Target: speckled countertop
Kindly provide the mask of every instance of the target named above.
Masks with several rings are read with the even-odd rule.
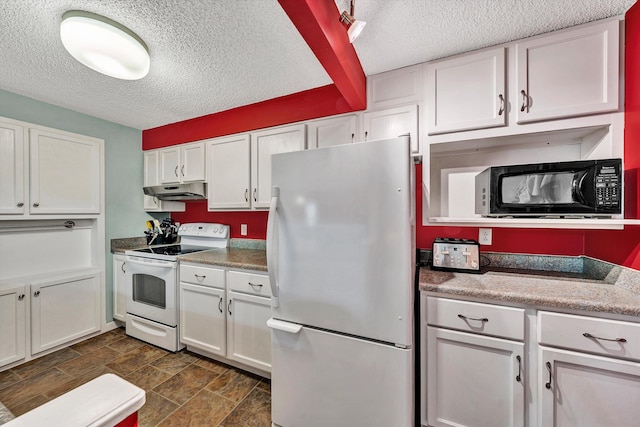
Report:
[[[179,256],[180,261],[184,262],[188,262],[232,268],[246,269],[260,271],[267,271],[265,244],[264,240],[242,239],[231,239],[229,248],[222,249],[215,249]],[[145,237],[136,237],[132,238],[111,239],[111,253],[123,253],[127,250],[145,247],[146,243]]]
[[[419,274],[419,290],[436,293],[445,296],[477,298],[491,300],[498,302],[523,304],[535,306],[539,308],[549,307],[636,316],[640,316],[640,290],[637,272],[619,267],[608,277],[597,280],[562,276],[554,277],[553,274],[541,275],[528,274],[524,272],[513,273],[501,271],[489,271],[479,274],[434,271],[427,267],[421,267]]]
[[[223,267],[245,269],[261,271],[267,271],[266,258],[266,251],[259,249],[250,249],[244,248],[231,247],[223,249],[215,249],[179,256],[180,262],[189,262]]]

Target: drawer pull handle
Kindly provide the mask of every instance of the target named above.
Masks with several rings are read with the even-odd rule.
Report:
[[[458,316],[460,319],[467,320],[478,321],[483,322],[487,322],[490,320],[487,318],[478,318],[468,317],[464,315],[460,314],[458,314]]]
[[[228,302],[227,310],[228,310],[229,315],[232,315],[231,309],[231,305],[232,301],[231,298]]]
[[[220,313],[223,313],[222,302],[223,304],[223,299],[224,298],[220,297],[218,308],[219,308]]]
[[[609,341],[622,343],[626,343],[628,341],[624,338],[614,338],[614,339],[595,336],[589,333],[584,332],[582,335],[587,338],[592,338],[590,339]]]
[[[263,287],[263,284],[255,284],[257,283],[248,282],[249,285],[254,288],[258,288],[259,289]]]
[[[518,364],[518,375],[516,376],[516,380],[517,382],[521,382],[521,367],[522,369],[521,360],[522,360],[520,355],[516,356],[516,358]]]
[[[550,362],[546,362],[546,367],[549,373],[549,380],[546,384],[545,382],[545,386],[547,389],[551,389],[552,373],[551,367],[551,363]]]
[[[205,279],[206,277],[206,275],[202,275],[194,274],[194,275],[198,281],[201,281]]]

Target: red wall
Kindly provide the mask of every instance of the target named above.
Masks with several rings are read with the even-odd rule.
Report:
[[[493,245],[483,246],[484,250],[502,252],[562,255],[586,255],[640,270],[640,226],[628,226],[623,230],[522,229],[504,228],[493,228]],[[640,104],[640,47],[640,4],[635,4],[626,15],[625,154],[625,201],[627,218],[639,218],[640,200],[637,196],[640,185]],[[187,202],[187,212],[175,213],[171,216],[179,222],[200,221],[230,223],[232,237],[240,237],[240,224],[248,224],[248,237],[262,239],[266,236],[267,212],[207,213],[205,202]],[[190,141],[213,136],[210,129],[223,125],[212,115],[177,124],[176,132],[167,136],[153,130],[143,132],[143,149],[149,149],[180,142]],[[262,127],[327,115],[332,97],[322,90],[316,112],[312,111],[314,107],[313,93],[306,94],[303,104],[289,102],[286,98],[267,101],[268,108],[275,110],[276,121],[269,123],[261,122]],[[416,243],[418,247],[429,248],[435,237],[447,237],[478,238],[478,227],[449,227],[417,225]],[[224,132],[232,133],[256,129],[255,115],[247,115],[248,111],[242,107],[224,113],[224,119],[233,124]],[[417,216],[419,224],[422,216],[421,186],[417,185]],[[421,166],[417,165],[417,183],[421,182]],[[304,114],[293,110],[295,105],[305,107]],[[342,112],[343,105],[333,107]]]

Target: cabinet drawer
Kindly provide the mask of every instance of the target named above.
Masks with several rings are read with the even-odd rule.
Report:
[[[267,275],[258,274],[235,271],[228,271],[228,289],[232,291],[268,297],[272,297],[269,279]]]
[[[548,312],[538,312],[538,319],[538,340],[540,344],[617,357],[640,360],[640,324],[589,317]]]
[[[213,287],[224,288],[225,284],[225,277],[223,269],[210,268],[191,265],[180,265],[180,281],[183,282],[196,284]]]
[[[518,340],[524,340],[524,310],[516,308],[480,303],[469,302],[435,297],[427,297],[427,323],[430,325],[495,336]]]

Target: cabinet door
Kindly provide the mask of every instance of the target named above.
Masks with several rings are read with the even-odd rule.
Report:
[[[410,134],[411,146],[412,153],[419,153],[418,116],[418,105],[409,105],[401,107],[378,111],[364,113],[363,117],[364,125],[364,141],[392,138],[398,137],[403,134]]]
[[[427,94],[428,134],[434,134],[501,126],[506,126],[506,91],[505,48],[501,47],[438,62],[427,64]]]
[[[251,197],[253,208],[268,208],[271,197],[271,156],[275,154],[303,150],[306,148],[306,141],[305,124],[296,125],[277,128],[256,132],[251,134],[251,164],[252,168],[251,179],[252,186]]]
[[[31,283],[31,347],[34,354],[47,350],[100,330],[100,277],[98,272],[56,280],[36,282]]]
[[[25,150],[27,148],[24,139],[24,127],[10,123],[0,121],[0,214],[23,214],[25,211],[25,178],[24,174],[27,157]]]
[[[229,319],[227,325],[228,347],[227,357],[250,366],[269,372],[271,368],[271,333],[266,324],[271,315],[270,299],[230,291],[227,304]]]
[[[152,150],[150,151],[145,151],[143,155],[144,161],[144,179],[143,186],[154,186],[160,184],[159,175],[159,150]]]
[[[618,110],[619,21],[615,20],[570,31],[553,34],[517,43],[516,55],[517,71],[516,93],[514,97],[518,123],[613,111]]]
[[[541,365],[539,369],[539,384],[540,414],[539,423],[540,427],[567,427],[571,426],[590,427],[610,426],[623,427],[637,426],[640,419],[640,363],[631,362],[604,357],[559,350],[552,350],[541,347],[540,355]]]
[[[250,209],[250,134],[241,134],[230,137],[211,140],[207,145],[207,182],[208,210],[223,209]]]
[[[509,427],[524,426],[525,419],[524,402],[524,343],[431,327],[427,327],[427,354],[423,357],[427,356],[427,416],[430,426],[497,426]]]
[[[165,184],[178,183],[181,181],[180,170],[180,147],[175,146],[173,147],[159,150],[159,162],[160,184]]]
[[[334,118],[320,120],[308,123],[307,128],[308,144],[310,148],[319,148],[337,145],[348,144],[354,142],[356,137],[356,129],[357,115],[348,115]]]
[[[40,130],[30,129],[30,214],[57,214],[61,213],[96,214],[100,212],[101,189],[101,147],[98,141]]]
[[[25,351],[26,335],[26,313],[25,286],[11,287],[13,288],[0,289],[0,367],[24,359],[26,355]]]
[[[190,284],[182,282],[180,286],[180,343],[197,348],[216,355],[226,356],[226,323],[225,290],[211,287]]]
[[[205,146],[204,141],[200,143],[188,144],[181,146],[181,154],[180,177],[182,182],[204,181],[206,177],[205,174]]]
[[[126,309],[126,264],[124,255],[113,255],[113,318],[121,321],[125,321]]]

